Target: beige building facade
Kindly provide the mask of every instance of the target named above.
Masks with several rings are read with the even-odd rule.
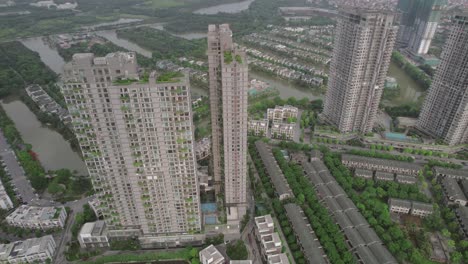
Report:
[[[342,133],[357,132],[366,133],[372,130],[383,91],[385,81],[398,28],[395,24],[395,14],[387,11],[375,11],[349,7],[351,8],[340,10],[338,22],[336,30],[333,57],[331,63],[329,80],[322,117],[326,121],[336,126]]]
[[[96,57],[92,54],[75,54],[71,62],[67,63],[64,68],[62,91],[73,120],[73,126],[98,198],[102,214],[110,230],[121,230],[123,235],[127,229],[131,234],[141,230],[145,237],[154,237],[194,233],[201,230],[199,195],[199,187],[196,175],[196,164],[194,150],[194,141],[189,81],[186,74],[178,73],[155,74],[155,72],[140,75],[135,53],[131,52],[125,53],[120,52],[108,54],[104,57]]]
[[[248,122],[247,118],[248,98],[248,70],[247,57],[245,52],[237,48],[232,39],[232,32],[227,24],[220,25],[210,25],[208,31],[208,50],[209,76],[212,134],[213,168],[214,173],[215,189],[219,193],[224,189],[224,201],[226,208],[228,225],[237,225],[245,214],[247,206],[246,180],[247,174],[247,128]]]
[[[467,88],[468,80],[468,11],[467,12],[454,16],[451,31],[442,52],[440,65],[439,65],[418,119],[417,128],[422,131],[434,137],[442,139],[450,145],[464,144],[468,142],[468,92]]]

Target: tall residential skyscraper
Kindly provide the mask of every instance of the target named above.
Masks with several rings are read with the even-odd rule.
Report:
[[[468,41],[468,11],[454,17],[450,34],[443,49],[441,57],[441,63],[438,67],[433,81],[421,111],[417,126],[420,130],[434,137],[443,139],[447,143],[451,145],[468,143]]]
[[[395,14],[391,12],[370,10],[350,7],[339,11],[339,17],[335,35],[334,49],[330,69],[330,77],[322,117],[327,121],[338,127],[342,133],[353,132],[367,133],[371,131],[373,126],[383,90],[385,81],[398,28],[395,24]]]
[[[247,206],[246,182],[247,172],[247,121],[248,99],[248,66],[245,52],[237,48],[232,39],[232,32],[227,24],[217,26],[210,24],[208,32],[208,51],[210,98],[212,131],[213,170],[217,193],[224,192],[228,223],[236,224],[245,215]]]
[[[196,176],[196,164],[193,147],[193,129],[190,88],[187,75],[174,73],[159,75],[155,73],[140,75],[135,53],[110,53],[104,57],[97,57],[89,53],[73,55],[73,60],[65,65],[64,70],[62,91],[73,119],[73,126],[106,221],[111,228],[141,230],[144,236],[159,236],[197,232],[201,230],[198,180]]]
[[[436,31],[438,23],[440,19],[442,11],[446,4],[446,0],[399,0],[397,7],[398,11],[402,13],[401,19],[401,23],[397,38],[397,42],[400,47],[406,47],[414,54],[418,55],[427,54],[432,40]]]

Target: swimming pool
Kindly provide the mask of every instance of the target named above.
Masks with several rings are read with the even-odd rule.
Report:
[[[217,224],[217,217],[215,216],[205,216],[205,224]]]
[[[386,134],[385,132],[385,138],[389,140],[404,142],[408,142],[417,143],[421,141],[417,139],[409,137],[402,133],[387,132]]]
[[[201,205],[201,209],[203,213],[216,213],[217,211],[217,207],[216,203],[202,203]]]

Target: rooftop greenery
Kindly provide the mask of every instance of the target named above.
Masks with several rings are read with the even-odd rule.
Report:
[[[230,51],[224,51],[224,61],[226,64],[230,64],[233,60],[232,52]]]
[[[159,83],[165,83],[178,82],[180,78],[184,76],[181,72],[167,72],[158,76],[156,82]]]

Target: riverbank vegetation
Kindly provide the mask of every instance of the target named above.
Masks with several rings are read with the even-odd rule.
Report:
[[[0,43],[0,97],[7,96],[13,94],[18,94],[28,84],[33,84],[45,85],[51,82],[55,82],[57,77],[41,60],[38,54],[30,50],[19,42],[15,41],[16,42],[10,42]]]
[[[148,27],[139,27],[137,28],[122,29],[117,31],[118,37],[127,39],[137,44],[142,47],[152,51],[153,54],[152,59],[176,59],[180,57],[192,57],[200,59],[206,59],[206,53],[207,45],[205,39],[192,40],[188,40],[178,37],[176,37],[164,31],[163,31]]]

